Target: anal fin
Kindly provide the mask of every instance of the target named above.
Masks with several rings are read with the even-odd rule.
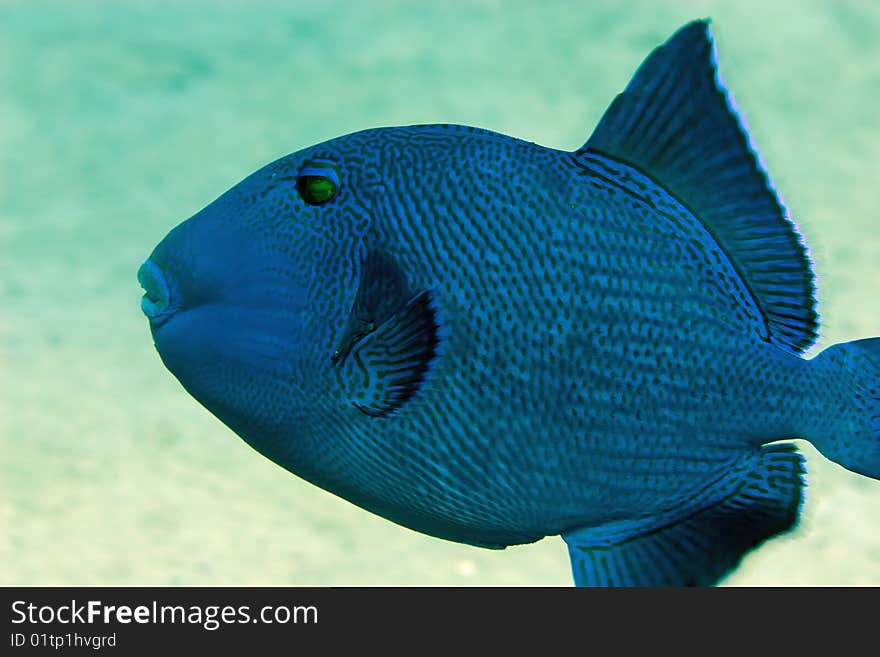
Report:
[[[802,457],[791,444],[776,444],[762,448],[754,465],[743,475],[731,474],[742,479],[721,502],[699,509],[676,522],[624,539],[610,541],[602,526],[573,530],[562,535],[568,546],[576,586],[710,586],[737,566],[745,553],[770,537],[791,529],[797,522],[802,496],[804,468]]]

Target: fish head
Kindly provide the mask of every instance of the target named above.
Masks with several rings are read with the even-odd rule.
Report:
[[[141,306],[150,323],[153,340],[164,364],[197,400],[248,441],[296,421],[295,415],[333,402],[326,395],[332,375],[332,356],[357,287],[358,252],[371,221],[368,193],[372,183],[364,177],[371,170],[360,165],[363,146],[357,135],[349,135],[288,155],[256,171],[174,229],[155,248],[136,274],[144,291]]]

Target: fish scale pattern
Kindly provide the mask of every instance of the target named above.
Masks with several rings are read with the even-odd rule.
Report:
[[[147,293],[143,304],[161,358],[189,392],[259,452],[310,482],[401,525],[448,540],[498,548],[560,533],[568,544],[576,584],[681,584],[717,582],[752,546],[795,525],[804,487],[802,459],[785,439],[809,438],[825,456],[856,472],[880,479],[878,338],[835,345],[808,362],[800,355],[817,337],[818,319],[810,258],[717,74],[708,23],[695,20],[650,54],[581,149],[564,152],[478,128],[439,124],[364,130],[297,151],[257,171],[171,232],[137,274]]]
[[[570,154],[477,128],[446,124],[368,130],[326,142],[268,164],[173,232],[177,253],[164,257],[162,244],[154,255],[176,280],[195,270],[191,284],[217,297],[247,300],[241,313],[214,303],[168,323],[173,331],[200,313],[220,328],[199,343],[201,353],[217,353],[209,362],[177,368],[168,348],[163,358],[193,394],[260,452],[306,479],[386,518],[435,536],[492,547],[531,541],[572,528],[643,517],[680,505],[734,465],[761,442],[799,434],[804,363],[765,341],[760,313],[721,248],[692,213],[635,170],[599,155],[575,161]],[[419,389],[384,418],[362,412],[351,368],[333,365],[333,357],[345,333],[368,253],[375,251],[398,266],[412,295],[429,292],[438,327],[436,353],[424,371]],[[334,163],[341,183],[331,203],[308,206],[296,193],[297,172],[314,159]],[[208,255],[190,246],[208,241],[214,246]],[[233,290],[218,288],[216,281],[232,281]]]
[[[597,158],[593,172],[574,162],[568,154],[474,128],[440,125],[368,131],[330,142],[300,158],[320,157],[340,163],[342,191],[334,203],[311,211],[316,215],[309,305],[317,310],[309,329],[310,341],[328,351],[314,362],[327,361],[354,300],[360,264],[367,249],[380,249],[398,262],[414,293],[430,289],[436,301],[442,339],[422,390],[389,418],[369,418],[352,404],[344,369],[315,367],[312,371],[290,373],[299,380],[312,379],[317,387],[308,422],[290,433],[287,466],[308,461],[307,477],[380,514],[431,534],[471,543],[495,546],[530,541],[569,527],[650,514],[690,495],[742,458],[744,448],[792,430],[799,398],[798,363],[780,357],[761,338],[760,313],[721,250],[689,210],[662,194],[656,184],[619,164]],[[370,217],[358,240],[338,241],[338,228],[326,225],[362,213]],[[755,405],[755,390],[764,390],[767,414],[758,426],[742,420]],[[306,450],[320,450],[323,458],[313,459]]]

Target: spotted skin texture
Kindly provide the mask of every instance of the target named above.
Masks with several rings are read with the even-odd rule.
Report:
[[[761,443],[805,435],[804,418],[824,401],[804,394],[810,378],[809,363],[768,341],[765,319],[729,260],[698,219],[649,178],[602,155],[580,163],[569,154],[480,129],[444,124],[369,130],[342,137],[285,157],[257,172],[174,231],[151,255],[180,292],[180,311],[153,331],[156,345],[169,368],[199,401],[263,454],[303,478],[395,522],[438,537],[488,547],[530,542],[571,529],[621,521],[650,524],[658,514],[684,515],[696,504],[711,505],[727,472],[751,458]],[[398,263],[413,291],[430,291],[437,309],[441,340],[422,386],[407,404],[387,418],[369,417],[352,404],[348,370],[330,363],[356,295],[362,261],[369,249],[380,250]],[[296,194],[297,173],[308,159],[334,162],[341,173],[338,195],[326,205],[308,206]]]
[[[481,129],[454,125],[421,125],[360,131],[293,153],[254,173],[165,237],[138,272],[155,344],[165,364],[193,396],[258,451],[299,476],[387,519],[437,537],[494,549],[561,534],[567,545],[577,585],[675,585],[715,583],[737,565],[745,552],[797,524],[805,484],[803,459],[788,439],[807,438],[827,457],[857,473],[880,480],[880,337],[834,345],[808,361],[802,355],[819,333],[814,277],[806,246],[782,203],[719,77],[708,21],[693,21],[649,54],[581,148],[566,153]]]

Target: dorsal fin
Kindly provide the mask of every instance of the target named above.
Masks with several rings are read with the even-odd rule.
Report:
[[[817,337],[818,317],[815,306],[813,273],[805,246],[773,186],[717,72],[713,42],[707,21],[695,21],[685,26],[648,56],[623,92],[615,98],[586,144],[573,154],[575,159],[593,152],[629,164],[665,187],[704,224],[736,267],[766,319],[771,340],[799,354],[811,346]]]

